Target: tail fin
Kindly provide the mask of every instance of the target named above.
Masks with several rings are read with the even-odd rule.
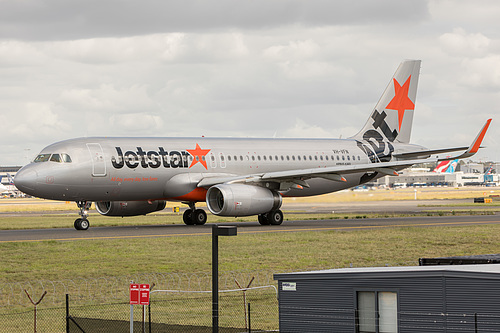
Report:
[[[7,175],[9,182],[10,185],[14,185],[14,181],[12,176],[8,173],[7,174]]]
[[[410,140],[414,109],[421,61],[419,60],[405,60],[399,66],[386,89],[371,114],[363,129],[352,138],[363,140],[367,132],[372,131],[378,132],[382,137],[392,142],[397,142],[408,143]],[[367,136],[373,137],[372,134]]]

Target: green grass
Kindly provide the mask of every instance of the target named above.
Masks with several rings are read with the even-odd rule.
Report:
[[[390,228],[382,230],[358,230],[354,232],[323,231],[319,232],[246,234],[220,239],[220,271],[269,269],[283,271],[338,267],[343,267],[352,263],[358,266],[415,262],[420,257],[497,253],[500,242],[500,225],[486,225],[484,226],[416,228]],[[41,279],[56,280],[122,276],[151,272],[211,272],[211,236],[196,236],[117,240],[49,241],[34,242],[0,243],[0,281],[5,282],[31,281]]]

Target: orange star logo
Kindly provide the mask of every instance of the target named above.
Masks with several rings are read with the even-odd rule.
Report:
[[[197,144],[196,143],[196,148],[191,150],[185,150],[193,156],[193,160],[189,168],[193,167],[195,165],[199,162],[200,163],[208,170],[207,164],[205,156],[209,153],[211,149],[201,149],[201,147]]]
[[[394,81],[395,95],[386,107],[386,109],[397,110],[398,112],[399,130],[400,132],[405,110],[414,110],[414,104],[408,96],[409,87],[411,79],[411,74],[402,87],[395,78]]]

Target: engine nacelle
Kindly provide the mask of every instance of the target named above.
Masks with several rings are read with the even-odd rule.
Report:
[[[151,204],[147,201],[114,201],[112,202],[96,202],[95,205],[96,209],[101,215],[110,216],[132,216],[145,215],[157,211],[163,210],[166,206],[166,201],[153,201]]]
[[[248,216],[266,213],[280,208],[282,203],[282,198],[280,194],[266,188],[252,185],[238,184],[222,184],[213,186],[207,191],[206,200],[207,206],[211,213],[221,216]]]

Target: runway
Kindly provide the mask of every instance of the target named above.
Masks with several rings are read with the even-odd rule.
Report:
[[[462,216],[420,217],[386,218],[362,219],[314,220],[285,221],[279,226],[262,226],[257,222],[245,222],[225,223],[220,225],[232,225],[238,227],[238,234],[280,233],[285,232],[326,231],[351,231],[369,229],[400,227],[425,227],[448,226],[466,226],[484,224],[500,224],[500,215],[468,215]],[[165,237],[200,236],[211,235],[212,223],[201,226],[171,225],[137,226],[93,227],[86,231],[78,231],[72,228],[52,229],[8,230],[0,231],[0,243],[52,241],[96,240]]]

